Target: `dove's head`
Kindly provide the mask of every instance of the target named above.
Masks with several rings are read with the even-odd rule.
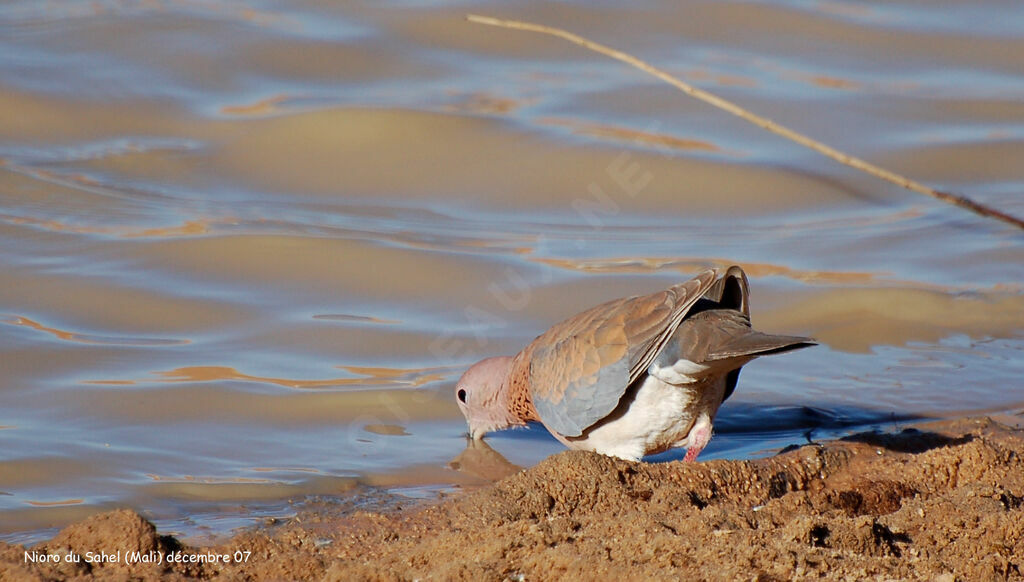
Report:
[[[509,409],[509,398],[505,381],[511,368],[513,357],[491,357],[483,360],[469,367],[456,384],[454,390],[458,405],[467,421],[470,436],[475,440],[480,439],[488,432],[525,424],[522,420]]]

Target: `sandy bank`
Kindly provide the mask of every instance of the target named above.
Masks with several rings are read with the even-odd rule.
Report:
[[[143,519],[128,509],[97,515],[64,529],[52,540],[27,551],[57,554],[97,552],[165,556],[164,563],[87,562],[27,563],[25,547],[0,544],[0,580],[128,579],[367,580],[459,580],[646,579],[783,580],[806,578],[845,579],[1024,580],[1024,431],[1017,416],[1002,424],[986,417],[927,424],[895,434],[866,433],[822,445],[807,445],[764,460],[697,463],[635,464],[583,452],[564,452],[488,487],[429,507],[389,513],[310,511],[282,525],[242,534],[215,548],[187,548],[171,537],[162,537]],[[244,560],[234,560],[237,552],[248,552]],[[191,561],[205,553],[206,561]]]

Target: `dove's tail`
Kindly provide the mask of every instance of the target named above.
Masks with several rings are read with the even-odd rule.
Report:
[[[736,335],[713,347],[707,355],[709,361],[741,357],[757,357],[766,355],[777,354],[817,345],[816,341],[809,337],[768,334],[749,329],[746,333]]]
[[[761,356],[782,353],[816,345],[816,341],[810,337],[767,334],[751,329],[748,317],[737,311],[730,309],[713,309],[696,314],[693,318],[691,334],[698,335],[702,334],[706,339],[703,356],[705,362],[715,368],[728,370],[723,401],[734,392],[742,366],[754,358]]]
[[[716,309],[712,308],[697,312],[685,320],[675,332],[676,351],[666,356],[686,359],[692,362],[711,364],[735,359],[741,361],[737,366],[759,356],[785,352],[817,344],[811,337],[766,334],[752,329],[748,317],[741,312],[733,309]]]

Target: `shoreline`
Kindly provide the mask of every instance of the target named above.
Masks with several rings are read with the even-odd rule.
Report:
[[[341,510],[341,504],[310,504],[291,520],[245,531],[217,545],[190,547],[170,536],[161,536],[150,523],[129,509],[100,513],[66,527],[52,539],[30,548],[0,542],[0,580],[81,580],[119,578],[150,580],[221,579],[277,580],[409,580],[419,578],[470,580],[637,577],[716,579],[861,579],[1024,580],[1024,417],[1016,416],[966,418],[922,423],[895,433],[867,432],[820,444],[810,444],[767,458],[741,461],[717,460],[700,463],[632,463],[581,451],[565,451],[491,485],[432,504],[385,512]],[[32,552],[61,558],[30,560]],[[86,560],[89,554],[119,558]]]

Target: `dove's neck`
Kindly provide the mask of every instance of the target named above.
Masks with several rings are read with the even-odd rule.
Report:
[[[517,420],[520,426],[532,421],[540,421],[540,418],[533,404],[530,392],[529,374],[530,363],[528,355],[522,352],[515,357],[510,359],[509,371],[502,385],[502,392],[505,396],[508,410],[511,416]]]

